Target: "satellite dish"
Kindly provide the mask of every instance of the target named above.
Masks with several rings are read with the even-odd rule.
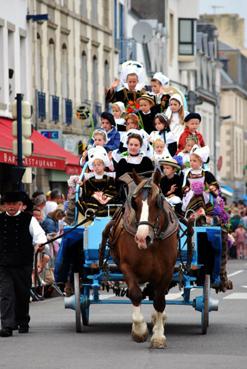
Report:
[[[148,23],[144,21],[139,21],[139,22],[135,24],[132,30],[132,35],[136,42],[143,44],[147,44],[153,37],[153,33],[152,26]]]

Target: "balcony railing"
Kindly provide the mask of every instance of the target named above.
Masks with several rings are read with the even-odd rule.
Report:
[[[36,97],[36,105],[37,117],[40,121],[44,121],[46,118],[46,94],[44,92],[38,91],[37,90]]]
[[[54,95],[50,95],[50,120],[56,123],[59,121],[59,97]]]
[[[67,125],[71,125],[72,124],[73,112],[72,100],[70,99],[65,98],[64,100],[63,98],[62,112],[63,110],[63,123]]]

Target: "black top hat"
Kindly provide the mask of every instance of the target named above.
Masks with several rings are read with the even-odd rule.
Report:
[[[2,199],[2,203],[19,202],[19,201],[23,202],[23,193],[21,192],[14,191],[12,192],[7,192],[3,195]]]

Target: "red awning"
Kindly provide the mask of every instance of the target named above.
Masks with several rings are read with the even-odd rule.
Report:
[[[79,163],[79,157],[65,150],[61,147],[55,143],[43,136],[38,132],[35,129],[32,134],[31,139],[34,145],[34,150],[32,156],[26,157],[23,161],[23,165],[29,167],[33,167],[57,170],[64,170],[68,175],[75,174],[80,174],[81,170]],[[0,162],[8,164],[17,165],[17,158],[13,155],[12,150],[13,137],[12,134],[12,120],[5,118],[0,118]]]

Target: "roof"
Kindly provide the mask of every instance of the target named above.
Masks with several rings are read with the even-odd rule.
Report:
[[[32,135],[30,139],[33,141],[34,147],[32,156],[24,158],[24,166],[31,167],[35,167],[54,170],[60,170],[64,171],[68,174],[80,174],[81,170],[79,163],[79,157],[64,149],[52,141],[48,139],[35,130],[34,129]],[[12,135],[12,120],[10,119],[0,117],[0,162],[8,164],[16,165],[17,159],[12,152],[12,146],[14,137]]]

